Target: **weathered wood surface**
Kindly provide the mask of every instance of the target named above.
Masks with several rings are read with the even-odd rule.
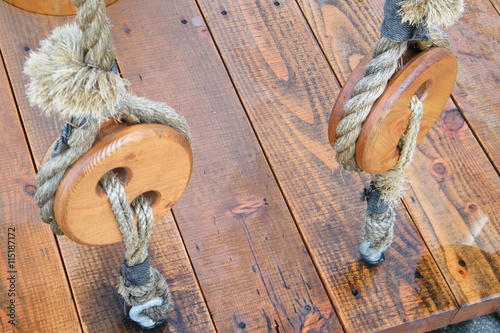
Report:
[[[360,261],[357,246],[361,219],[366,205],[359,200],[361,189],[369,183],[369,176],[340,172],[326,135],[327,121],[340,86],[363,56],[370,51],[378,37],[382,1],[242,1],[121,0],[108,7],[118,64],[134,93],[168,103],[186,116],[194,136],[194,172],[189,187],[172,212],[157,223],[151,246],[152,264],[164,274],[173,293],[174,309],[169,327],[155,330],[177,332],[366,332],[379,331],[422,332],[493,311],[499,307],[499,180],[491,161],[498,162],[498,152],[491,150],[498,141],[498,96],[495,75],[498,51],[493,27],[498,29],[498,14],[487,0],[468,5],[463,27],[449,29],[453,46],[478,40],[478,52],[458,55],[461,74],[454,96],[461,108],[459,112],[452,102],[418,148],[413,166],[407,172],[414,185],[398,208],[395,243],[386,253],[387,261],[378,267],[368,267]],[[47,226],[38,223],[38,209],[18,189],[8,190],[8,211],[18,224],[27,213],[32,220],[25,227],[41,229],[42,236],[23,235],[31,247],[28,257],[42,247],[42,263],[52,250],[50,275],[33,282],[38,273],[29,266],[29,281],[20,281],[29,299],[21,311],[26,330],[52,331],[139,331],[123,314],[123,302],[114,290],[124,249],[120,244],[97,247],[79,246],[64,237],[58,237],[62,263]],[[18,160],[30,165],[12,173],[16,184],[34,184],[26,138],[37,165],[49,145],[59,133],[60,122],[42,116],[37,108],[30,108],[23,94],[27,78],[21,74],[25,56],[55,27],[71,20],[67,17],[49,17],[26,12],[0,1],[0,47],[11,82],[1,81],[0,90],[9,93],[11,83],[27,138],[16,123],[17,112],[12,102],[0,112],[12,112],[1,133],[3,141],[24,149],[24,154],[11,160],[9,150],[0,154],[3,175],[4,163],[19,166]],[[40,290],[66,305],[45,317],[45,322],[33,315],[52,309],[40,295]],[[52,295],[52,286],[68,292]],[[4,330],[6,317],[1,311],[0,322]]]
[[[124,247],[120,244],[101,247],[90,247],[79,245],[70,241],[65,237],[58,237],[59,244],[82,326],[86,332],[138,331],[136,326],[126,319],[122,300],[116,291],[118,268],[123,260]],[[27,53],[25,47],[36,49],[40,40],[45,38],[48,32],[56,26],[66,23],[69,18],[59,17],[50,17],[27,12],[0,1],[0,45],[15,95],[34,157],[38,165],[45,151],[58,135],[61,124],[53,119],[45,119],[36,108],[30,108],[24,93],[26,78],[21,72]],[[150,245],[151,264],[160,271],[167,280],[174,300],[172,317],[168,328],[170,332],[191,332],[195,331],[210,332],[215,330],[183,244],[172,216],[168,214],[163,220],[158,222]],[[61,325],[59,329],[47,330],[52,331],[67,330],[67,326]],[[67,307],[53,312],[72,311]]]
[[[490,0],[490,1],[495,8],[498,14],[499,13],[500,15],[500,1],[498,0]]]
[[[412,188],[405,196],[404,201],[452,290],[461,308],[453,322],[461,321],[500,310],[500,218],[498,208],[500,204],[500,179],[487,157],[483,154],[481,148],[454,104],[450,101],[441,117],[423,142],[419,146],[412,164],[407,172],[412,182]]]
[[[366,205],[360,201],[360,191],[368,181],[356,175],[341,173],[336,164],[326,136],[328,117],[338,90],[335,78],[316,43],[296,3],[292,2],[218,2],[200,0],[199,3],[231,76],[268,158],[291,210],[302,233],[346,331],[355,332],[371,332],[405,324],[406,329],[429,330],[451,320],[456,310],[453,297],[419,234],[403,209],[399,210],[397,237],[394,247],[387,253],[387,262],[377,268],[369,268],[359,260],[358,243],[360,223]],[[433,314],[433,319],[424,320]]]
[[[459,63],[459,72],[456,87],[452,94],[453,98],[464,117],[498,172],[500,168],[500,152],[498,148],[500,141],[500,82],[498,78],[500,74],[500,42],[498,38],[499,22],[500,18],[496,9],[487,0],[466,2],[466,11],[458,23],[448,29],[451,44]]]
[[[405,204],[452,290],[461,308],[453,322],[464,320],[493,311],[500,305],[500,258],[499,254],[500,224],[500,215],[498,211],[500,196],[500,183],[497,173],[482,148],[494,159],[498,149],[491,150],[489,144],[481,147],[481,137],[493,144],[500,138],[498,130],[500,101],[495,87],[498,83],[490,82],[490,77],[498,72],[498,61],[494,61],[494,57],[498,57],[498,42],[489,40],[490,27],[495,25],[498,31],[499,20],[487,1],[479,1],[468,6],[463,17],[456,27],[450,29],[451,42],[459,61],[458,87],[465,87],[469,110],[476,113],[476,120],[469,117],[471,128],[455,106],[450,101],[440,119],[422,143],[407,174],[412,182],[412,189],[405,197]],[[341,80],[347,76],[363,54],[368,54],[378,38],[377,34],[370,33],[376,30],[382,19],[382,1],[373,1],[369,3],[337,3],[329,2],[320,4],[305,0],[300,3],[334,71]],[[479,46],[482,40],[487,40],[495,46],[489,49],[476,46],[472,49],[484,50],[484,54],[476,58],[473,67],[469,60],[464,59],[464,50],[472,50],[464,42],[470,35]],[[456,92],[452,95],[460,102],[460,97]],[[461,39],[456,37],[458,32],[464,35]],[[480,144],[476,141],[475,135],[479,136]],[[487,22],[477,26],[478,21]],[[367,41],[372,41],[372,45],[366,45]],[[463,110],[467,118],[467,107]],[[489,124],[482,126],[483,120]],[[367,26],[374,27],[366,31]],[[491,53],[491,57],[483,55]]]
[[[179,0],[167,4],[160,0],[139,3],[131,0],[120,0],[120,6],[110,7],[109,14],[115,26],[115,46],[123,75],[130,80],[134,92],[155,99],[164,99],[187,118],[193,134],[194,169],[190,184],[184,195],[173,210],[216,327],[221,332],[243,331],[247,332],[315,330],[336,332],[341,330],[328,296],[316,271],[257,140],[254,134],[196,3]]]
[[[35,170],[19,118],[2,58],[0,56],[0,110],[2,117],[0,124],[0,171],[0,180],[2,185],[0,189],[0,238],[1,244],[0,271],[0,331],[5,332],[20,332],[35,331],[56,332],[63,328],[74,333],[82,331],[64,269],[56,241],[50,231],[39,219],[39,211],[33,203],[33,196],[35,192]]]
[[[60,228],[69,239],[84,245],[105,245],[124,241],[115,216],[109,204],[109,200],[100,184],[100,180],[103,175],[112,170],[118,173],[130,202],[145,192],[155,193],[155,200],[152,206],[155,221],[161,219],[179,199],[188,184],[193,164],[192,151],[188,142],[179,132],[168,126],[160,124],[138,124],[131,126],[111,120],[102,125],[93,145],[81,158],[67,170],[59,185],[59,189],[54,197],[54,215]],[[53,150],[49,150],[47,156]]]

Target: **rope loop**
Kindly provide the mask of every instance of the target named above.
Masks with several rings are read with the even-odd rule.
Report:
[[[130,205],[122,183],[117,174],[113,172],[109,172],[102,177],[100,182],[107,195],[124,240],[125,250],[125,261],[120,268],[120,283],[118,287],[118,291],[130,306],[141,306],[158,297],[162,300],[161,304],[142,307],[140,312],[144,311],[144,315],[138,316],[140,326],[151,326],[154,321],[153,327],[168,318],[171,303],[167,285],[159,272],[150,266],[148,254],[148,245],[152,232],[154,224],[153,211],[151,207],[153,201],[151,196],[143,194],[134,199]]]
[[[130,309],[129,314],[130,319],[131,319],[140,325],[144,329],[151,329],[157,326],[162,324],[165,320],[159,321],[161,322],[156,322],[148,316],[142,313],[143,311],[156,306],[161,306],[164,300],[161,298],[155,298],[141,305],[134,306]]]

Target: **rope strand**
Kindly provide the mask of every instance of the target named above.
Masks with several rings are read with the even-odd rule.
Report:
[[[103,0],[72,0],[78,10],[75,20],[76,25],[79,27],[83,34],[81,45],[85,53],[85,63],[90,66],[100,68],[105,71],[109,71],[113,65],[115,57],[110,40],[111,36],[109,20],[106,15],[106,6]]]
[[[138,311],[144,315],[137,317],[138,324],[145,328],[152,328],[167,320],[171,304],[171,300],[167,285],[160,273],[149,265],[148,252],[148,246],[154,223],[153,212],[151,205],[154,201],[150,195],[144,193],[138,197],[129,205],[125,190],[117,174],[113,172],[109,172],[101,178],[100,182],[106,193],[123,237],[125,248],[125,262],[120,271],[120,283],[117,290],[131,307],[140,307],[157,298],[163,300],[160,304]]]
[[[363,234],[360,239],[360,245],[359,249],[362,256],[365,261],[371,264],[379,264],[384,260],[383,253],[391,244],[394,236],[395,206],[397,201],[402,197],[405,184],[409,183],[403,171],[410,165],[416,146],[421,120],[423,113],[423,104],[415,94],[411,100],[409,106],[412,112],[409,121],[408,128],[400,140],[401,146],[400,157],[394,167],[382,173],[374,175],[373,182],[373,190],[380,192],[380,198],[377,198],[377,204],[385,203],[386,207],[382,212],[379,212],[369,206],[366,211],[363,222]]]
[[[393,42],[382,36],[373,53],[373,58],[368,64],[365,69],[363,77],[355,87],[352,98],[345,104],[343,116],[337,127],[336,132],[337,139],[334,148],[337,154],[336,158],[346,171],[362,171],[355,161],[355,147],[356,141],[361,131],[362,124],[368,115],[372,107],[374,102],[378,99],[385,89],[388,81],[396,71],[398,67],[399,60],[407,47],[407,43],[403,42]]]
[[[68,123],[73,129],[67,143],[67,146],[56,154],[53,153],[52,157],[41,167],[37,175],[38,188],[35,194],[35,202],[41,209],[41,217],[42,221],[49,224],[54,234],[61,235],[63,234],[54,216],[54,197],[60,182],[68,168],[76,162],[92,145],[99,130],[99,125],[97,122],[89,121],[81,125],[79,120],[74,119],[73,122]]]

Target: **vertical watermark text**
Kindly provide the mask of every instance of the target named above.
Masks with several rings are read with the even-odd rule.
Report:
[[[15,227],[8,227],[7,248],[7,281],[8,279],[7,287],[8,285],[7,291],[8,303],[6,307],[8,318],[9,316],[9,323],[16,326],[16,282],[17,278],[16,259],[16,231]]]

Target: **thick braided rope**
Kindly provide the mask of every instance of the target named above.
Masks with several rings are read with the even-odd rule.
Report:
[[[395,166],[388,170],[379,174],[375,174],[373,180],[375,189],[379,190],[382,194],[382,199],[386,201],[393,201],[401,198],[403,194],[404,186],[407,180],[403,171],[411,164],[414,151],[415,151],[417,143],[417,139],[420,128],[420,124],[423,113],[423,104],[415,94],[410,101],[409,107],[412,112],[411,113],[407,129],[400,139],[400,156]]]
[[[76,119],[71,123],[72,129],[71,134],[63,150],[52,154],[51,158],[42,166],[37,176],[39,186],[35,198],[36,203],[41,209],[41,219],[45,222],[50,224],[52,231],[60,236],[62,232],[58,226],[53,213],[53,200],[59,184],[67,169],[91,147],[99,130],[99,122],[86,118],[83,125],[76,124],[83,119]],[[114,60],[114,56],[111,45],[109,23],[106,15],[104,2],[100,0],[74,0],[75,5],[79,8],[75,21],[83,34],[81,41],[83,48],[86,52],[85,61],[87,65],[98,67],[106,71],[112,68]],[[122,96],[122,101],[120,109],[116,111],[118,120],[124,121],[129,124],[146,123],[157,123],[169,126],[177,130],[190,142],[190,136],[188,127],[184,118],[176,113],[174,109],[163,103],[156,102],[127,93]]]
[[[81,41],[81,45],[85,53],[85,63],[89,66],[100,68],[105,71],[109,71],[113,65],[114,61],[114,53],[112,49],[112,45],[110,39],[111,34],[109,21],[106,15],[106,6],[103,0],[73,0],[73,3],[77,6],[78,10],[75,20],[75,22],[83,33],[83,37]]]
[[[363,225],[363,234],[360,239],[360,251],[363,257],[367,262],[374,263],[379,262],[382,257],[382,253],[390,246],[393,240],[395,215],[394,208],[395,204],[402,196],[404,188],[408,181],[403,171],[411,164],[413,154],[415,150],[423,111],[423,103],[414,95],[410,102],[411,113],[407,130],[403,135],[400,141],[401,146],[399,159],[394,167],[382,173],[374,175],[373,182],[374,189],[380,192],[381,198],[387,205],[387,209],[381,213],[372,211],[371,209],[366,209]]]
[[[373,58],[366,66],[363,77],[355,87],[352,98],[345,104],[343,116],[336,129],[336,140],[334,148],[336,152],[336,158],[346,171],[361,171],[355,160],[355,149],[356,141],[361,131],[362,125],[369,113],[374,103],[381,95],[385,89],[388,81],[397,70],[400,58],[406,50],[407,46],[407,42],[393,42],[383,36],[377,44],[373,53]]]
[[[49,223],[53,232],[58,235],[63,234],[55,219],[53,210],[54,196],[58,188],[59,184],[67,169],[91,147],[99,130],[99,123],[88,118],[82,126],[74,126],[64,151],[52,154],[51,158],[42,166],[37,176],[38,188],[35,198],[35,202],[41,209],[41,217],[42,221]],[[75,21],[84,35],[80,42],[85,53],[85,63],[89,66],[99,67],[107,72],[113,67],[114,57],[110,41],[110,32],[109,23],[105,12],[106,8],[104,2],[100,0],[73,0],[74,4],[79,8]]]
[[[106,193],[122,234],[126,250],[125,255],[125,263],[129,268],[143,264],[148,260],[148,245],[152,232],[154,223],[153,212],[151,205],[154,199],[146,194],[140,195],[129,205],[125,190],[118,176],[112,172],[108,172],[100,181]],[[161,304],[144,309],[142,313],[148,317],[138,321],[141,326],[148,328],[162,322],[168,318],[171,300],[167,285],[159,272],[150,266],[148,261],[146,267],[146,281],[139,283],[132,281],[124,274],[120,274],[120,283],[117,290],[131,307],[140,306],[157,298],[162,300]]]
[[[415,148],[420,125],[420,121],[423,113],[423,106],[420,100],[414,95],[410,101],[409,108],[412,110],[407,131],[405,132],[399,142],[400,154],[398,161],[394,167],[382,173],[374,175],[373,180],[373,188],[380,192],[382,201],[387,205],[387,209],[382,212],[374,212],[367,208],[363,221],[363,234],[360,239],[360,252],[362,256],[367,262],[375,264],[383,260],[383,252],[389,247],[393,240],[395,215],[394,208],[398,201],[402,196],[405,189],[409,187],[409,183],[404,173],[404,171],[411,163]],[[429,25],[428,30],[431,37],[429,41],[416,43],[418,47],[424,49],[435,46],[448,47],[449,43],[448,39],[443,31],[438,27],[434,25]]]
[[[189,128],[185,118],[180,115],[171,107],[164,103],[153,101],[149,99],[136,96],[127,92],[123,95],[121,107],[116,112],[116,118],[128,124],[149,123],[153,123],[162,124],[171,127],[176,130],[191,144],[191,138]]]
[[[369,191],[377,191],[377,202],[369,202],[363,221],[363,235],[361,236],[359,249],[364,260],[372,264],[377,264],[383,261],[383,253],[393,241],[395,216],[394,207],[396,203],[402,196],[404,190],[409,184],[405,176],[404,171],[411,162],[417,139],[423,107],[417,97],[413,96],[409,106],[412,111],[408,127],[399,144],[401,150],[399,159],[394,167],[383,173],[375,175]],[[366,67],[362,78],[357,84],[350,100],[345,104],[343,117],[339,123],[336,132],[337,138],[334,148],[337,153],[337,160],[345,170],[362,172],[355,159],[355,148],[362,126],[374,103],[384,91],[388,81],[399,67],[401,57],[406,50],[408,45],[407,41],[392,41],[383,36],[377,44],[373,53],[373,57]],[[427,23],[426,28],[429,38],[425,41],[415,41],[416,46],[423,50],[436,46],[449,47],[448,39],[442,30],[434,24]]]
[[[54,197],[60,182],[68,168],[86,152],[92,145],[99,130],[99,124],[95,122],[87,122],[79,127],[78,124],[68,123],[72,128],[71,134],[64,149],[57,154],[53,153],[50,159],[43,164],[37,175],[38,188],[35,197],[35,202],[41,209],[41,220],[49,224],[53,232],[58,235],[62,235],[62,232],[58,225],[54,215],[53,204],[54,206]]]

